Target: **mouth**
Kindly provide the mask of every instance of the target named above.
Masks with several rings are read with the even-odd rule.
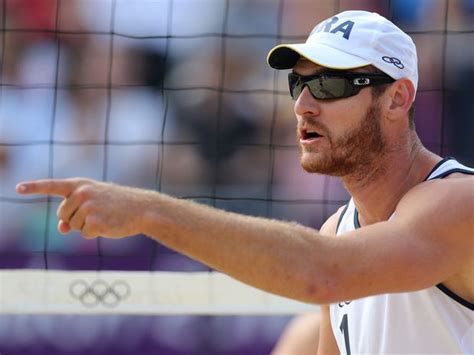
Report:
[[[305,142],[316,140],[316,139],[324,137],[321,133],[315,130],[311,129],[301,129],[300,132],[300,141]]]

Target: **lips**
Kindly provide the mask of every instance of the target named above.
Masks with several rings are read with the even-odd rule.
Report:
[[[323,135],[318,131],[314,129],[300,129],[300,140],[305,141],[315,140],[315,139],[323,137]]]

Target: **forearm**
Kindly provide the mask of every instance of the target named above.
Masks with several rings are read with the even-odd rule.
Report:
[[[157,192],[127,187],[81,178],[59,180],[41,180],[19,184],[16,190],[23,194],[45,193],[65,197],[57,211],[59,221],[58,228],[62,234],[77,229],[85,239],[98,237],[117,238],[143,233],[169,247],[189,256],[250,285],[281,295],[308,302],[325,303],[334,283],[332,266],[330,238],[321,236],[317,231],[297,224],[235,214],[192,202],[171,197]]]
[[[322,292],[321,287],[325,261],[323,250],[323,240],[315,230],[292,223],[240,215],[216,209],[188,201],[180,200],[157,193],[154,199],[150,200],[144,219],[144,233],[167,246],[202,262],[213,268],[253,286],[285,296],[309,302],[318,302]]]

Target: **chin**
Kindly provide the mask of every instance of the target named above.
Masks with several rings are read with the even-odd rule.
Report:
[[[333,176],[343,176],[347,174],[347,169],[343,169],[341,165],[333,160],[332,157],[324,156],[323,154],[307,153],[303,153],[301,157],[300,163],[302,167],[306,172],[311,173],[315,173]]]
[[[326,169],[325,168],[327,159],[326,159],[321,155],[323,154],[311,153],[307,153],[307,152],[302,154],[301,158],[300,163],[302,167],[306,172],[313,173],[324,173]]]

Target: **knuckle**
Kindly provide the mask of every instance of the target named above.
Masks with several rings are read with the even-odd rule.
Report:
[[[88,199],[92,196],[92,190],[90,186],[86,185],[82,185],[76,190],[75,194],[77,198],[81,201],[84,201]]]
[[[100,228],[100,224],[101,225],[99,220],[95,218],[88,218],[87,221],[86,226],[87,224],[88,230],[91,230],[96,231]]]
[[[85,202],[84,203],[81,207],[81,211],[82,210],[84,214],[88,215],[93,212],[95,208],[95,204],[93,202],[89,201]]]
[[[85,224],[83,229],[83,233],[87,234],[89,236],[96,237],[100,232],[101,223],[99,218],[88,216],[90,217],[86,217]]]
[[[95,182],[94,180],[87,178],[78,178],[77,186],[93,186]]]
[[[75,177],[73,178],[66,179],[68,180],[72,183],[78,186],[79,185],[83,184],[92,180],[86,178],[80,177]]]

